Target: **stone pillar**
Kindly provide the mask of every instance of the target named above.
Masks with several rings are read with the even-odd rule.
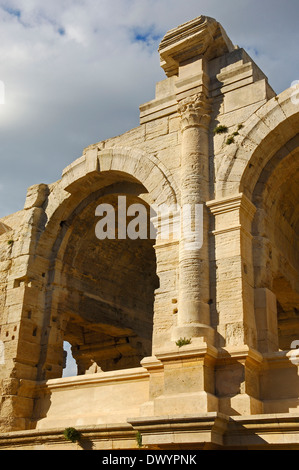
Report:
[[[252,348],[256,348],[256,329],[254,309],[254,289],[251,227],[256,208],[244,194],[234,196],[215,201],[211,201],[207,204],[214,216],[215,228],[211,234],[214,238],[215,248],[214,266],[215,274],[215,286],[216,298],[214,299],[218,314],[217,315],[218,347],[237,347],[245,345]]]
[[[46,272],[47,266],[42,259],[36,260],[37,269],[33,268],[33,255],[36,241],[40,234],[45,220],[45,214],[41,206],[45,200],[47,193],[47,185],[39,185],[29,188],[24,209],[19,225],[7,233],[8,241],[4,244],[7,246],[6,279],[5,296],[0,307],[1,314],[0,337],[3,347],[3,353],[0,359],[0,432],[6,432],[30,429],[34,404],[37,367],[40,355],[40,350],[42,315],[42,305],[44,282],[42,274]]]
[[[181,233],[179,253],[179,301],[177,321],[177,326],[173,334],[174,339],[185,338],[202,338],[206,341],[212,341],[212,331],[210,327],[209,290],[209,257],[208,238],[209,226],[207,210],[205,204],[209,197],[209,142],[208,133],[211,108],[205,93],[201,92],[178,102],[178,112],[181,117],[182,135],[181,170]],[[191,208],[191,226],[193,233],[189,234],[186,228],[190,222],[188,215]]]
[[[211,239],[215,248],[213,260],[211,255],[211,273],[215,273],[211,281],[214,309],[213,324],[215,328],[215,345],[218,349],[218,362],[215,372],[215,387],[219,403],[219,412],[230,415],[233,409],[236,414],[245,415],[263,413],[263,404],[261,400],[260,381],[260,375],[262,356],[256,351],[257,343],[257,333],[254,306],[254,284],[251,229],[256,209],[252,202],[242,193],[237,195],[207,202],[214,219],[214,228],[211,232]]]

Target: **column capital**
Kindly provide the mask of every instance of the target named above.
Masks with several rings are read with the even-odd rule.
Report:
[[[211,117],[211,100],[203,93],[196,94],[178,101],[178,112],[181,118],[181,125],[183,131],[191,127],[202,127],[207,129],[209,125]]]

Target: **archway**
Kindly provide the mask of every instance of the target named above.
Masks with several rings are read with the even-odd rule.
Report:
[[[293,99],[294,89],[290,88],[279,95],[271,99],[254,113],[248,120],[244,122],[243,126],[238,132],[239,135],[235,138],[235,144],[231,145],[226,149],[226,153],[217,172],[217,182],[215,188],[215,198],[218,199],[236,194],[243,193],[251,200],[255,187],[259,180],[261,172],[274,155],[297,135],[299,130],[299,109],[298,104],[295,104]]]
[[[254,239],[253,248],[256,289],[266,289],[275,295],[270,302],[264,313],[269,317],[264,322],[267,327],[267,342],[265,332],[260,331],[260,348],[265,349],[274,349],[289,350],[293,341],[299,339],[299,137],[297,136],[281,148],[272,158],[265,167],[261,174],[253,194],[253,201],[257,208],[257,212],[253,224],[253,233]]]
[[[282,349],[290,350],[292,338],[298,339],[298,321],[297,317],[298,303],[298,185],[299,107],[293,103],[293,89],[288,89],[278,96],[270,100],[245,122],[234,145],[229,149],[218,172],[216,190],[217,199],[225,198],[234,194],[242,194],[255,205],[256,211],[252,226],[252,251],[247,249],[244,255],[252,267],[246,276],[250,279],[255,299],[255,316],[258,346],[260,352],[275,351]]]
[[[153,335],[153,317],[157,302],[156,290],[162,282],[162,298],[165,291],[156,262],[155,238],[150,222],[153,212],[150,208],[166,204],[172,205],[177,203],[176,186],[172,176],[155,157],[138,150],[117,148],[101,151],[95,147],[85,152],[83,156],[63,171],[63,178],[52,186],[41,212],[40,226],[34,241],[36,254],[30,265],[30,275],[42,280],[42,291],[33,308],[39,315],[38,337],[35,344],[39,358],[36,365],[38,380],[61,378],[64,362],[63,343],[67,340],[72,346],[73,354],[78,363],[79,374],[100,371],[139,367],[141,358],[152,355],[152,334],[155,342],[161,331],[159,320]],[[149,233],[147,237],[122,239],[99,240],[96,235],[96,226],[99,219],[96,215],[96,208],[102,204],[109,204],[118,213],[119,197],[126,198],[127,208],[140,203],[145,211]]]
[[[118,228],[119,194],[115,194],[104,194],[92,202],[75,218],[62,260],[61,281],[63,288],[58,304],[58,312],[67,317],[64,338],[72,344],[72,351],[78,365],[78,373],[83,375],[86,371],[93,372],[138,367],[142,358],[151,354],[152,342],[154,294],[159,285],[156,270],[154,240],[150,238],[150,214],[149,207],[135,195],[125,194],[127,207],[140,203],[147,209],[148,235],[146,239],[118,239],[118,233],[113,234],[113,238],[101,240],[97,238],[95,231],[96,224],[95,211],[99,204],[108,204],[114,208],[116,216],[115,221]]]
[[[78,374],[116,370],[137,367],[145,356],[151,355],[153,327],[154,297],[155,290],[159,287],[159,281],[157,276],[153,232],[150,219],[152,214],[149,205],[138,196],[146,191],[142,185],[129,181],[122,175],[122,181],[118,182],[119,174],[114,174],[116,182],[90,195],[63,224],[67,230],[57,254],[55,266],[56,291],[52,309],[61,327],[59,338],[72,344],[72,353],[78,365]],[[126,236],[125,240],[119,237],[119,217],[124,215],[123,209],[119,207],[120,201],[125,203],[125,215],[130,207],[138,205],[145,210],[147,234],[140,239],[139,227],[135,232],[136,240]],[[96,229],[99,219],[96,215],[97,208],[110,206],[114,213],[115,230],[113,234],[107,232],[107,238],[102,240],[98,239]],[[125,229],[135,220],[132,214],[125,219]]]

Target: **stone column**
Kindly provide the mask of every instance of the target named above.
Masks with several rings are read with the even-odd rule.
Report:
[[[181,167],[181,233],[179,253],[179,303],[177,321],[177,326],[173,335],[173,339],[198,337],[211,341],[212,330],[210,326],[209,291],[209,277],[208,216],[205,204],[209,199],[209,139],[208,134],[211,108],[206,95],[202,92],[182,100],[178,102],[178,111],[181,118],[182,140]],[[190,222],[188,214],[191,207],[191,225],[193,233],[189,234],[186,228]]]

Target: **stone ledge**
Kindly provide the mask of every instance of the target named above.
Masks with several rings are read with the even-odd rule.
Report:
[[[127,420],[135,429],[141,433],[142,437],[142,441],[146,447],[151,448],[166,449],[170,446],[177,449],[181,449],[187,446],[196,446],[197,449],[205,446],[220,447],[223,445],[223,436],[228,424],[229,417],[216,412],[211,412],[198,415],[180,415],[146,418],[136,418]]]
[[[136,433],[141,432],[144,449],[180,449],[247,450],[261,449],[276,450],[287,448],[299,451],[299,413],[273,414],[229,417],[221,413],[213,412],[209,413],[186,415],[174,415],[154,417],[134,418],[129,418],[127,423],[75,427],[82,434],[82,444],[73,444],[66,441],[63,435],[64,428],[56,428],[41,430],[33,430],[4,433],[0,434],[0,450],[76,450],[87,449],[102,450],[125,449],[137,450]]]
[[[224,442],[226,447],[240,448],[241,449],[245,447],[249,449],[257,448],[276,449],[293,446],[293,449],[299,450],[299,413],[288,414],[276,414],[245,416],[238,416],[230,418],[229,431],[225,437]]]
[[[0,450],[14,450],[18,449],[23,450],[81,450],[82,448],[86,450],[117,449],[124,449],[128,448],[133,449],[137,448],[136,433],[130,424],[118,423],[114,424],[93,426],[77,426],[76,428],[80,433],[82,437],[80,444],[70,442],[66,441],[63,434],[65,428],[60,428],[41,430],[33,430],[5,433],[0,435]]]
[[[121,370],[119,371],[105,372],[94,374],[70,377],[69,378],[55,379],[49,380],[45,382],[40,382],[38,385],[39,390],[43,390],[46,389],[50,391],[57,389],[64,389],[72,388],[75,386],[88,386],[93,385],[95,386],[104,383],[113,383],[121,381],[132,381],[137,380],[148,379],[149,375],[146,369],[142,368]]]

